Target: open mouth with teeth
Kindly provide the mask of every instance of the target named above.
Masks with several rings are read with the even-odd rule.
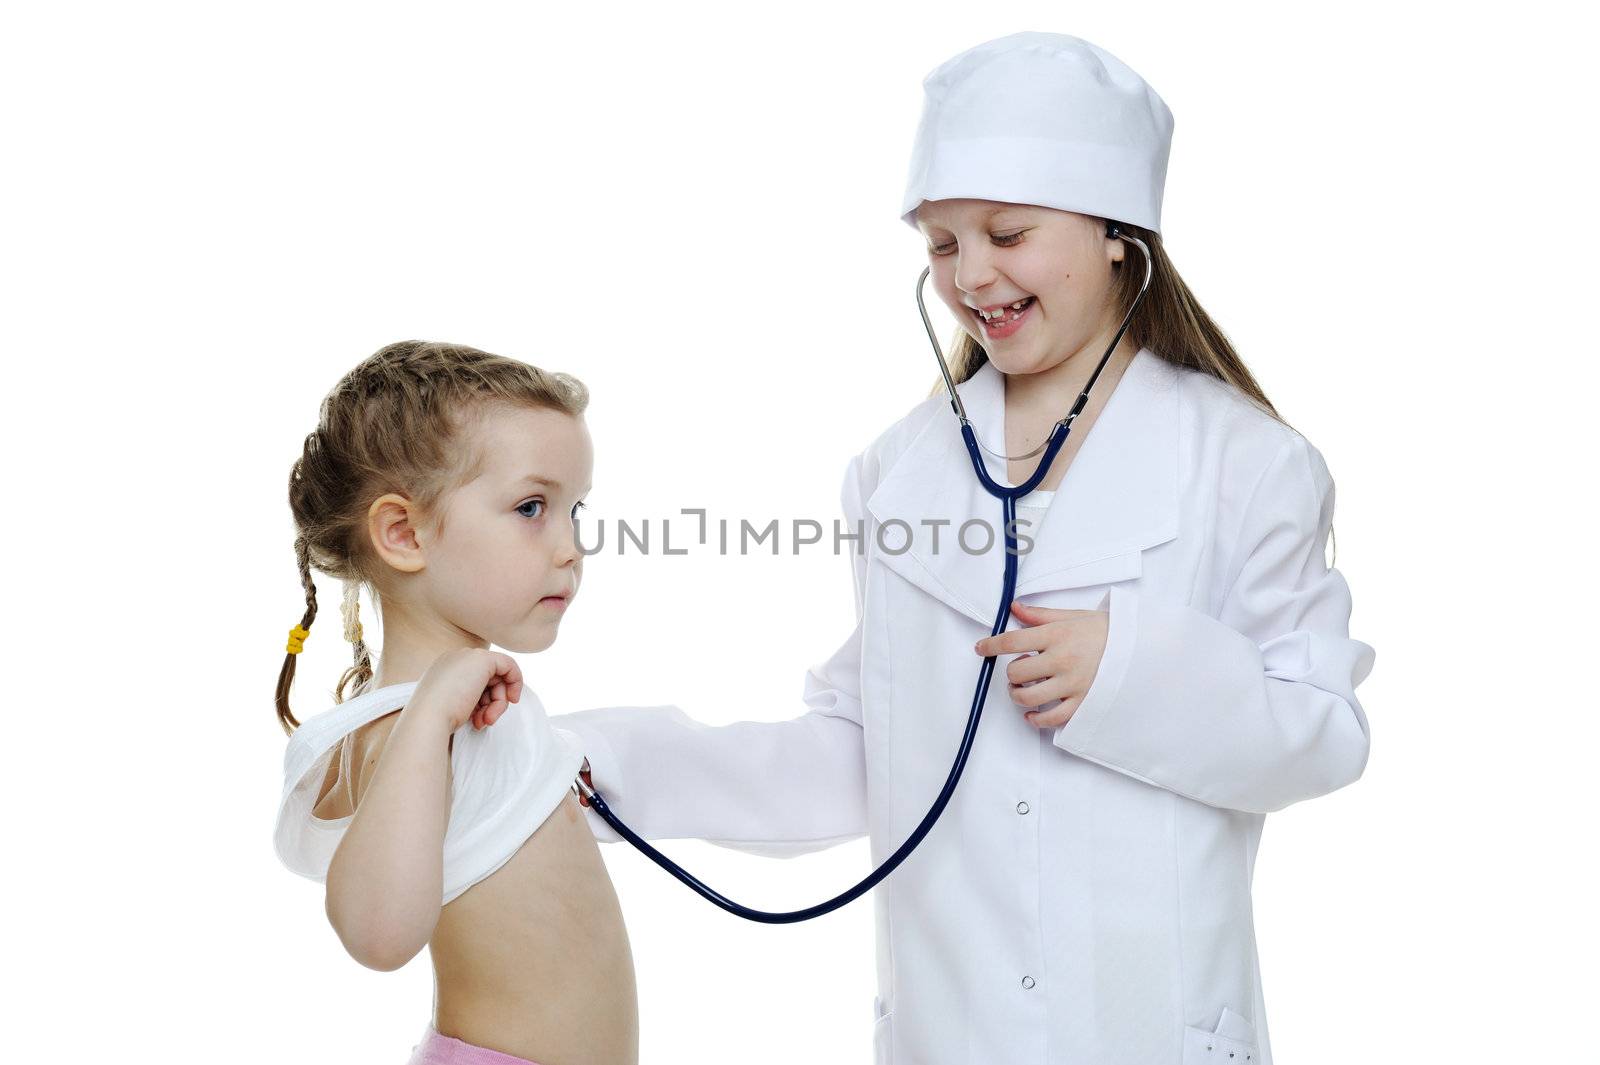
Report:
[[[1037,299],[1030,296],[1014,303],[991,310],[973,309],[971,313],[980,321],[992,327],[998,327],[1021,318]]]

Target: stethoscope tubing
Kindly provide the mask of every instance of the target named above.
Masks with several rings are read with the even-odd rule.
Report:
[[[630,829],[607,804],[602,794],[579,778],[575,783],[593,810],[624,839],[660,867],[713,904],[730,913],[755,922],[773,924],[797,923],[822,916],[855,900],[893,872],[927,836],[952,797],[964,771],[981,719],[998,656],[990,655],[983,659],[960,747],[942,789],[916,828],[887,860],[854,886],[826,901],[799,910],[774,912],[754,909],[732,901],[693,876]],[[1153,266],[1148,246],[1137,238],[1121,233],[1111,224],[1107,233],[1138,245],[1145,255],[1145,278],[1120,327],[1068,415],[1055,424],[1043,448],[1044,454],[1031,476],[1019,486],[1005,486],[990,477],[977,436],[966,416],[924,304],[922,290],[930,271],[926,267],[919,276],[916,291],[918,307],[940,365],[964,443],[981,485],[1001,501],[1005,550],[1002,595],[989,636],[997,636],[1006,629],[1015,593],[1019,551],[1016,530],[1016,502],[1039,486],[1067,439],[1073,422],[1085,406],[1093,384],[1130,325],[1132,316],[1149,286]]]
[[[621,836],[667,872],[718,907],[752,921],[773,924],[795,923],[813,919],[846,905],[877,885],[907,858],[931,830],[952,797],[964,771],[981,719],[997,658],[991,654],[982,661],[967,725],[956,758],[940,793],[915,830],[885,862],[857,884],[829,900],[799,910],[780,912],[756,910],[732,901],[693,876],[632,831],[615,814],[598,791],[582,784],[591,807]],[[1003,594],[989,635],[997,635],[1006,628],[1014,596],[1019,548],[1016,533],[1016,499],[1033,489],[1068,436],[1068,428],[1058,424],[1053,431],[1046,459],[1032,478],[1017,489],[1007,489],[1002,501],[1006,548]],[[969,425],[962,429],[970,452],[976,453],[976,440]]]

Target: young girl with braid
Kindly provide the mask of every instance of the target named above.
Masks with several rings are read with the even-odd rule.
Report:
[[[571,734],[553,728],[510,653],[549,649],[582,575],[573,517],[590,485],[593,452],[583,416],[588,393],[577,379],[462,346],[414,341],[388,345],[355,368],[327,395],[288,484],[306,612],[292,631],[276,694],[277,716],[289,737],[274,846],[289,869],[326,885],[326,914],[350,955],[369,968],[394,971],[428,945],[435,976],[434,1012],[411,1059],[414,1065],[636,1063],[638,1040],[634,969],[617,897],[571,788],[583,757]],[[344,582],[343,622],[356,659],[333,692],[334,706],[300,723],[288,706],[295,662],[319,612],[312,568]],[[383,622],[383,644],[375,666],[356,611],[364,585]]]

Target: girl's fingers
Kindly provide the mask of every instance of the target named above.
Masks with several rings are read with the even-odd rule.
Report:
[[[1054,635],[1047,627],[1032,627],[1004,632],[996,636],[986,637],[976,642],[975,651],[980,657],[1042,650],[1048,646]]]
[[[1010,694],[1014,702],[1023,707],[1036,708],[1058,699],[1064,698],[1070,693],[1067,678],[1057,675],[1025,686],[1014,685],[1010,686]]]
[[[1049,656],[1043,653],[1032,653],[1015,658],[1006,668],[1008,680],[1014,685],[1021,684],[1045,678],[1055,673],[1056,669]]]
[[[515,659],[501,652],[493,652],[493,659],[495,670],[492,680],[497,687],[497,696],[507,698],[510,703],[520,701],[521,688],[523,677],[520,667]]]
[[[493,681],[495,697],[509,704],[520,702],[522,692],[523,678],[520,668],[515,659],[509,656],[497,653],[496,662],[498,669]]]
[[[1048,709],[1031,711],[1025,715],[1025,719],[1037,728],[1054,728],[1065,724],[1071,719],[1082,699],[1073,699],[1063,699],[1059,705]]]
[[[479,730],[489,727],[500,717],[511,702],[517,700],[511,692],[511,683],[498,675],[489,682],[480,696],[478,705],[473,714],[474,728]]]
[[[1046,608],[1018,602],[1012,602],[1012,614],[1031,626],[1067,618],[1082,611],[1068,609]]]

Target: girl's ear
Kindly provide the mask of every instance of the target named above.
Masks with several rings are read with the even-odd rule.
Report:
[[[373,550],[385,562],[402,572],[418,572],[424,568],[423,552],[415,534],[411,502],[397,493],[388,493],[373,501],[369,508],[367,518],[368,533]]]
[[[1112,263],[1122,263],[1125,259],[1127,247],[1124,241],[1119,237],[1107,236],[1106,242],[1108,261]],[[1115,227],[1108,225],[1108,230]]]

